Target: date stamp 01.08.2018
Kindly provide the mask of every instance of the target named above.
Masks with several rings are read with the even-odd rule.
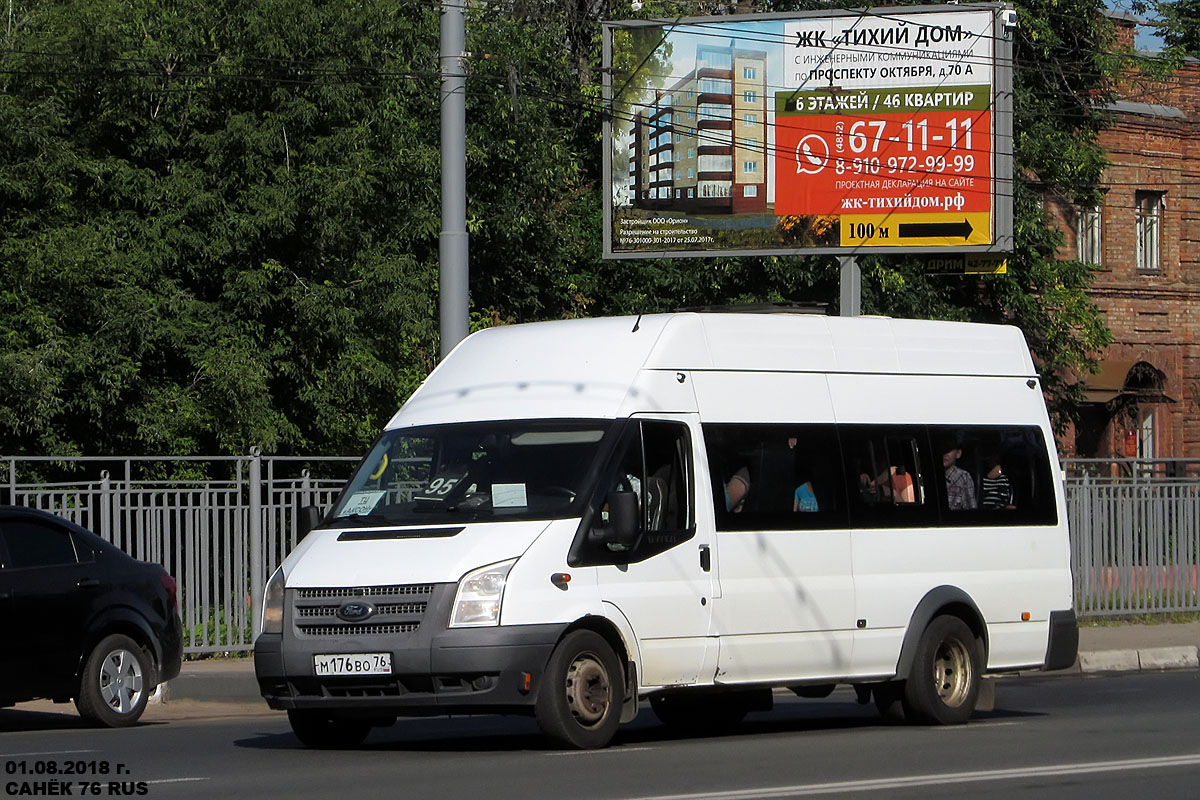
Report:
[[[149,782],[132,779],[131,771],[125,764],[99,760],[6,760],[4,764],[3,797],[49,797],[53,796],[90,797],[118,797],[145,796],[149,794]]]

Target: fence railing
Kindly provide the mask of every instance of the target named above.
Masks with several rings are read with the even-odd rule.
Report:
[[[205,458],[0,457],[0,503],[44,508],[88,528],[140,559],[162,563],[178,581],[186,653],[200,653],[251,650],[265,581],[297,541],[298,510],[307,505],[327,508],[335,500],[357,457],[266,457],[253,450],[249,455]],[[1064,462],[1076,609],[1081,615],[1116,615],[1200,611],[1200,480],[1190,461],[1166,460],[1171,468],[1145,462]]]
[[[198,458],[10,457],[0,459],[0,503],[37,507],[65,517],[109,540],[136,558],[160,563],[176,578],[186,653],[230,652],[251,649],[259,627],[258,612],[266,579],[297,542],[298,510],[306,505],[331,506],[357,457],[310,458],[263,456],[253,450],[248,456]]]

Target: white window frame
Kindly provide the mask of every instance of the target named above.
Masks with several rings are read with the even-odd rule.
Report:
[[[1102,206],[1098,205],[1094,207],[1077,207],[1076,229],[1077,259],[1082,262],[1095,264],[1099,265],[1103,263],[1102,236]]]
[[[1156,457],[1155,436],[1155,416],[1153,410],[1143,412],[1139,425],[1137,454],[1139,459],[1152,459]]]
[[[1160,192],[1147,191],[1135,193],[1136,233],[1136,264],[1138,272],[1156,273],[1161,271],[1161,230],[1164,204],[1164,195]]]

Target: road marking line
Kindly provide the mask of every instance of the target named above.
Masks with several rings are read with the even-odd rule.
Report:
[[[939,732],[963,732],[994,727],[1013,726],[1023,725],[1027,723],[1016,721],[1001,721],[995,722],[975,721],[968,725],[956,726],[936,726],[932,731]]]
[[[937,785],[999,781],[1039,777],[1072,776],[1076,775],[1200,765],[1200,754],[1068,764],[955,773],[933,774],[865,780],[798,785],[699,793],[644,796],[635,800],[716,800],[720,798],[738,798],[749,799],[807,796],[896,789]]]
[[[142,781],[142,783],[151,784],[163,784],[189,782],[197,782],[211,780],[207,777],[187,777],[185,778],[181,778],[163,779]]]
[[[629,748],[611,748],[592,750],[568,751],[546,753],[547,756],[564,756],[595,755],[610,753],[617,754],[652,750],[654,748],[648,747],[631,747]]]

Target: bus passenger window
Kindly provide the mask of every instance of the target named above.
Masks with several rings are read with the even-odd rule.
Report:
[[[939,448],[942,466],[945,474],[947,505],[950,511],[969,510],[977,507],[974,477],[967,471],[958,465],[963,456],[963,448],[956,439],[947,439]]]

